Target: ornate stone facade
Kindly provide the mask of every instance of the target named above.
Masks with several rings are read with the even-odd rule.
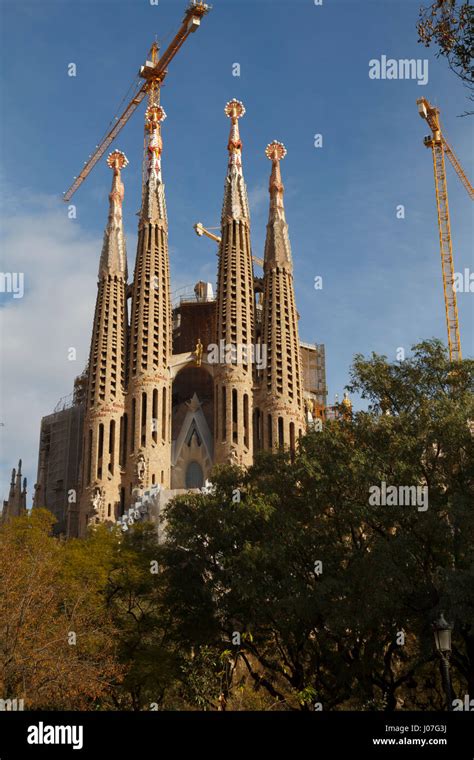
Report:
[[[233,99],[225,106],[225,113],[232,120],[228,144],[229,160],[225,184],[221,223],[221,239],[219,247],[216,336],[218,345],[240,347],[249,353],[251,346],[255,344],[254,317],[255,302],[253,269],[250,236],[250,217],[247,194],[242,165],[242,144],[239,132],[239,119],[246,113],[243,104]],[[214,448],[215,461],[219,464],[234,461],[244,465],[251,465],[253,458],[253,437],[252,424],[254,372],[247,354],[242,362],[226,350],[223,361],[218,362],[214,378],[215,409]]]
[[[128,162],[124,154],[116,150],[109,155],[107,162],[113,173],[112,189],[109,198],[109,214],[99,266],[98,289],[92,334],[87,382],[81,477],[81,492],[79,504],[78,530],[81,535],[85,532],[88,522],[101,522],[105,520],[115,520],[120,510],[122,482],[123,448],[121,450],[125,409],[125,368],[128,324],[126,307],[127,263],[122,221],[122,205],[124,193],[121,172]]]
[[[265,250],[263,279],[254,276],[250,232],[250,213],[243,171],[239,119],[246,113],[243,104],[233,99],[224,108],[231,123],[223,203],[219,244],[216,298],[210,283],[197,283],[194,297],[184,299],[172,310],[169,279],[168,224],[161,161],[163,148],[161,126],[166,114],[158,103],[151,103],[146,112],[147,154],[133,283],[127,286],[127,268],[122,221],[123,186],[120,178],[127,159],[117,150],[107,159],[114,173],[108,218],[99,270],[99,280],[88,371],[79,506],[77,534],[84,535],[89,523],[132,519],[138,508],[142,519],[144,493],[171,493],[204,486],[215,464],[252,465],[256,449],[295,448],[306,423],[303,399],[315,389],[304,387],[293,284],[293,266],[284,207],[280,163],[286,151],[280,142],[271,143],[265,152],[272,163],[270,182],[270,208]],[[126,300],[131,297],[130,319]]]
[[[297,439],[305,430],[302,378],[298,331],[298,318],[295,305],[293,281],[293,263],[283,200],[284,188],[281,177],[280,162],[286,155],[286,150],[282,143],[275,141],[266,146],[266,156],[273,162],[269,184],[270,204],[264,255],[264,282],[262,327],[261,342],[266,345],[267,362],[261,374],[256,411],[257,439],[261,447],[270,450],[284,446],[294,451]]]

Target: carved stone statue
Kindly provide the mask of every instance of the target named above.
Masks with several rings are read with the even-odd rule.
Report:
[[[145,458],[143,454],[140,454],[137,461],[136,468],[137,478],[140,485],[143,485],[144,481],[145,481],[146,471],[147,468]]]
[[[198,367],[201,366],[203,351],[203,346],[199,337],[195,348],[194,354],[196,358],[196,364]]]
[[[91,500],[91,504],[94,512],[98,514],[102,505],[102,495],[100,487],[96,487],[92,496]]]

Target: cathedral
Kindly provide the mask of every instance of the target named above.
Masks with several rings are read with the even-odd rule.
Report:
[[[220,236],[213,236],[219,247],[216,291],[211,283],[197,282],[192,295],[171,303],[167,210],[162,172],[162,125],[166,115],[160,104],[150,104],[146,112],[147,152],[133,281],[128,281],[127,258],[122,219],[124,196],[123,174],[129,161],[121,151],[115,149],[106,159],[112,175],[108,217],[99,265],[97,295],[87,369],[75,384],[73,401],[42,420],[37,481],[33,505],[49,507],[58,517],[58,531],[70,536],[84,536],[89,524],[118,521],[148,493],[159,494],[163,505],[173,495],[204,486],[214,466],[229,463],[250,466],[257,451],[284,448],[293,453],[309,422],[324,412],[326,399],[323,345],[300,343],[293,280],[293,263],[285,211],[281,163],[287,152],[282,142],[272,141],[264,150],[269,163],[269,207],[262,275],[254,273],[249,206],[243,168],[240,122],[245,113],[244,105],[234,98],[223,109],[230,122]]]

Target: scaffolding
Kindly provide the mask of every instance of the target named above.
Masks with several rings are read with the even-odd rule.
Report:
[[[66,534],[69,504],[75,505],[74,498],[78,500],[83,427],[85,386],[83,373],[75,382],[74,392],[61,398],[55,406],[53,413],[42,418],[41,423],[39,449],[37,482],[35,490],[35,507],[44,507],[53,513],[57,521],[54,527],[55,534]]]

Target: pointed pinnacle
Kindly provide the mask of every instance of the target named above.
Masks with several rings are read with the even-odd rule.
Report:
[[[119,150],[114,150],[109,155],[106,160],[108,166],[113,172],[112,186],[109,195],[109,209],[107,222],[99,265],[99,277],[106,276],[111,272],[126,274],[127,264],[122,225],[122,206],[124,195],[124,186],[121,179],[121,170],[127,166],[129,162],[125,154]]]
[[[111,168],[116,172],[120,171],[127,166],[129,162],[127,158],[123,152],[119,150],[115,150],[110,153],[107,159],[107,165]]]
[[[285,158],[287,151],[283,143],[275,140],[268,144],[265,150],[265,154],[268,159],[272,161],[272,169],[269,184],[269,191],[273,200],[277,201],[279,206],[283,207],[283,194],[284,188],[281,177],[280,166],[280,161]]]
[[[152,105],[147,108],[145,112],[145,127],[149,134],[147,151],[148,155],[148,160],[147,179],[155,178],[161,182],[161,166],[160,162],[163,145],[161,134],[161,124],[166,117],[166,113],[162,107],[158,105]]]
[[[247,193],[243,176],[242,163],[242,143],[240,138],[238,121],[245,113],[245,108],[242,102],[234,99],[225,104],[224,112],[231,121],[231,126],[227,148],[229,155],[221,220],[238,219],[248,221],[250,217],[249,213]]]
[[[227,148],[231,157],[241,154],[242,144],[239,132],[238,119],[245,115],[246,110],[242,102],[234,99],[226,103],[224,110],[224,112],[227,117],[231,119],[231,126],[228,144]]]
[[[275,140],[268,144],[265,150],[265,154],[268,158],[274,162],[280,161],[287,155],[287,151],[283,143]]]
[[[269,185],[270,203],[264,257],[266,263],[276,262],[280,265],[284,265],[291,268],[292,264],[291,250],[285,215],[284,202],[284,187],[281,176],[280,161],[285,157],[287,152],[285,146],[280,142],[275,140],[268,144],[265,150],[265,154],[272,163]]]
[[[227,102],[224,111],[227,116],[232,119],[233,122],[245,115],[246,111],[245,107],[242,102],[235,99],[231,99],[233,100]]]
[[[121,170],[127,166],[129,162],[127,158],[123,152],[119,150],[115,150],[109,154],[107,161],[107,165],[113,170],[114,174],[111,191],[109,195],[110,206],[109,213],[109,224],[113,223],[117,224],[121,218],[121,210],[124,194],[124,187],[121,181]],[[117,213],[117,219],[113,218]]]
[[[162,107],[158,105],[152,105],[147,108],[145,112],[145,116],[146,126],[149,131],[152,131],[164,121],[167,117],[166,113]]]

